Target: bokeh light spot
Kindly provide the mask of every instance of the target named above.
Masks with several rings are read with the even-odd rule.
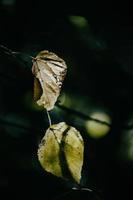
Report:
[[[110,131],[110,126],[106,125],[108,124],[101,123],[97,121],[89,120],[87,120],[85,124],[86,130],[90,137],[91,136],[93,138],[99,138],[104,137],[107,133],[108,135],[109,129]],[[100,120],[98,121],[104,122],[109,124],[111,123],[111,119],[110,116],[105,113],[99,112],[94,112],[96,113],[92,113],[91,118],[94,118],[96,120]]]

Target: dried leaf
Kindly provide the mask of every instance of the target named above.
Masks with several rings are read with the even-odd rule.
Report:
[[[83,158],[84,148],[83,140],[80,134],[74,127],[69,126],[64,122],[60,122],[62,123],[55,124],[49,127],[44,136],[38,150],[38,158],[43,168],[48,172],[52,173],[52,174],[65,179],[71,178],[67,175],[70,174],[72,179],[79,183],[81,178],[81,174],[83,162]],[[64,169],[66,170],[68,171],[64,171]]]
[[[41,51],[33,60],[32,72],[39,81],[42,88],[42,94],[37,102],[38,105],[43,105],[48,111],[52,109],[53,109],[54,106],[60,93],[61,87],[66,74],[67,68],[65,61],[59,57],[54,53],[44,50],[45,51]]]

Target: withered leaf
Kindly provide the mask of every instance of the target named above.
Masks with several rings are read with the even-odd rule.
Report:
[[[41,51],[33,60],[32,72],[39,81],[42,89],[42,93],[38,99],[37,102],[37,104],[41,106],[41,105],[49,111],[49,110],[53,109],[58,97],[60,93],[61,87],[66,74],[67,68],[65,61],[54,53],[44,50],[45,51]],[[38,91],[39,89],[39,84],[38,86]]]
[[[34,78],[34,100],[37,101],[40,97],[42,94],[42,88],[39,81],[35,76]]]
[[[80,183],[82,167],[83,165],[83,161],[84,145],[83,140],[79,132],[73,127],[69,126],[64,122],[59,122],[61,123],[55,124],[50,126],[46,132],[39,146],[38,153],[38,158],[42,167],[48,172],[59,177],[61,177],[65,179],[69,179],[71,177],[67,175],[70,174],[72,179],[76,181],[78,183]],[[66,170],[67,168],[68,172],[64,171],[64,169]]]

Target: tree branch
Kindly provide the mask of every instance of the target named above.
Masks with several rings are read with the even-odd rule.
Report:
[[[73,109],[71,109],[62,105],[61,106],[58,102],[57,105],[56,103],[57,107],[61,108],[62,110],[66,110],[65,111],[75,115],[77,115],[81,118],[85,120],[88,120],[97,122],[101,124],[107,125],[107,126],[111,127],[111,124],[108,123],[104,121],[99,120],[95,118],[90,117],[90,116],[80,112]]]

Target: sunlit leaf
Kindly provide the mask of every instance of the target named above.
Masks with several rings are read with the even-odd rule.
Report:
[[[48,129],[45,134],[39,146],[38,153],[38,158],[43,168],[47,171],[59,177],[62,177],[62,171],[60,163],[60,145],[62,137],[62,134],[66,127],[64,123],[63,124],[59,123],[61,124],[53,125],[49,128]]]
[[[83,140],[80,134],[74,127],[70,127],[70,128],[63,138],[64,144],[64,151],[67,164],[73,178],[77,183],[79,183],[81,178],[81,174],[83,162],[83,158],[84,146]]]
[[[44,106],[48,111],[52,109],[53,109],[54,106],[60,93],[61,87],[66,74],[67,68],[66,64],[63,59],[62,59],[59,57],[54,53],[47,51],[43,50],[45,51],[41,51],[33,60],[32,72],[39,81],[40,85],[36,82],[35,83],[35,90],[34,88],[35,94],[35,99],[37,99],[37,104],[40,105]],[[40,86],[42,89],[42,93],[37,92],[37,88],[40,92]]]
[[[61,177],[65,179],[69,179],[70,178],[74,180],[78,183],[80,182],[83,163],[84,144],[83,141],[82,137],[78,131],[73,127],[69,126],[64,122],[60,122],[62,123],[55,124],[50,126],[46,132],[39,146],[38,153],[38,158],[42,167],[48,172],[56,176]]]

